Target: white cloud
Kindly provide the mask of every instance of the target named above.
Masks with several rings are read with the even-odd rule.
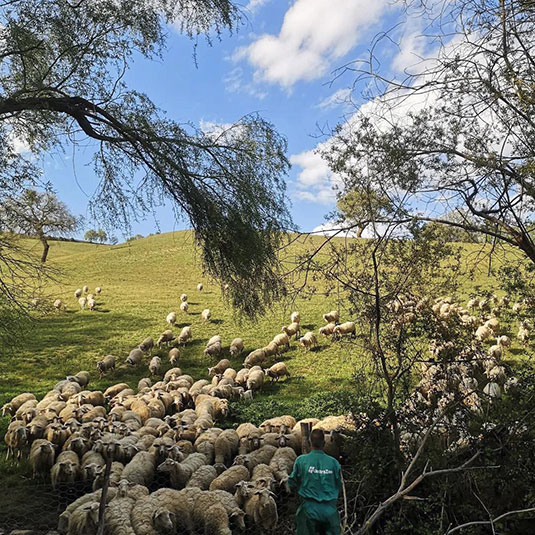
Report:
[[[346,106],[350,104],[351,100],[352,90],[349,88],[345,88],[337,91],[324,99],[319,103],[317,107],[326,110],[335,108],[341,106]]]
[[[271,0],[250,0],[247,5],[245,9],[253,13],[254,13],[270,1]]]
[[[261,89],[253,83],[244,81],[244,73],[242,68],[238,66],[231,70],[224,79],[224,81],[227,91],[234,93],[243,92],[248,94],[261,100],[267,96],[267,91]]]
[[[344,223],[329,221],[329,222],[315,227],[312,231],[312,233],[319,234],[325,236],[332,236],[336,234],[340,237],[356,237],[356,232],[349,230],[345,230],[341,231],[344,227]]]
[[[260,37],[250,45],[239,49],[235,55],[235,60],[245,59],[255,68],[255,80],[263,80],[289,88],[300,80],[310,80],[320,78],[331,68],[332,62],[341,58],[357,45],[360,39],[370,30],[370,26],[377,22],[387,5],[386,0],[376,0],[372,2],[368,0],[296,0],[285,14],[281,29],[278,35],[267,34]]]

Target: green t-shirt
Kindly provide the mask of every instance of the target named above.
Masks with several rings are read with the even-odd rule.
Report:
[[[291,474],[288,481],[291,487],[298,490],[298,494],[303,498],[308,499],[312,499],[323,502],[337,500],[339,491],[341,487],[341,468],[338,461],[321,450],[313,450],[308,454],[299,456],[296,460]]]

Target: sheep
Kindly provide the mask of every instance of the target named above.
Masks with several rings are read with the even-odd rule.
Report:
[[[124,469],[124,464],[118,461],[112,461],[111,468],[109,478],[109,483],[110,487],[116,487],[119,483],[122,478],[122,473]],[[93,491],[100,489],[104,485],[105,472],[104,467],[97,468],[94,480],[92,486]]]
[[[488,326],[487,325],[483,325],[483,326],[478,327],[475,333],[475,335],[476,339],[480,341],[484,341],[492,337],[494,333],[492,329]]]
[[[287,334],[290,339],[294,335],[296,340],[300,333],[300,324],[295,322],[287,326],[283,326],[281,330],[281,332],[283,332]]]
[[[248,468],[242,465],[236,465],[227,469],[211,482],[209,489],[210,491],[221,490],[225,490],[228,492],[233,492],[237,483],[241,481],[246,481],[250,479],[250,474]]]
[[[86,285],[83,286],[83,291],[84,293],[88,293],[89,289],[90,288]]]
[[[157,342],[158,347],[161,347],[164,343],[167,347],[175,338],[171,330],[167,330],[162,333],[161,334],[158,339]]]
[[[107,400],[112,399],[123,391],[128,389],[130,388],[128,384],[126,383],[119,383],[109,387],[104,391],[104,395]]]
[[[151,359],[151,360],[148,367],[151,374],[152,375],[157,375],[160,373],[161,365],[161,358],[156,356]]]
[[[165,373],[165,374],[163,379],[165,383],[170,383],[168,382],[173,381],[182,376],[182,371],[179,367],[175,367],[170,369]]]
[[[290,340],[289,336],[285,333],[280,333],[275,336],[272,341],[274,343],[280,348],[284,347],[287,349],[291,348],[290,347]]]
[[[154,454],[146,451],[141,451],[136,454],[128,464],[126,464],[122,472],[122,479],[126,480],[131,483],[145,486],[149,486],[152,482],[156,465],[156,458]]]
[[[169,327],[173,327],[177,320],[177,316],[176,312],[171,312],[167,315],[166,319],[167,323],[171,326]]]
[[[204,323],[205,322],[209,321],[211,317],[211,313],[210,309],[204,309],[201,313],[201,319]]]
[[[59,454],[55,464],[52,467],[50,472],[52,486],[55,490],[60,484],[73,484],[78,478],[80,470],[80,466],[78,457],[76,453],[70,450],[68,451],[64,451]]]
[[[195,411],[200,418],[207,415],[215,419],[221,418],[226,416],[228,412],[228,401],[224,399],[220,399],[206,394],[199,394],[195,400]]]
[[[105,466],[106,462],[104,458],[100,453],[93,451],[88,451],[83,455],[82,460],[81,468],[82,478],[85,481],[93,481],[97,475],[98,471],[102,469]]]
[[[335,310],[333,310],[328,313],[322,316],[325,323],[338,323],[339,319],[339,312]]]
[[[277,448],[268,466],[272,469],[275,478],[284,488],[287,493],[290,494],[290,489],[288,483],[288,477],[291,472],[297,456],[294,450],[290,447],[284,447],[280,448]]]
[[[279,347],[276,343],[272,341],[266,346],[262,348],[266,355],[266,357],[270,357],[278,354],[279,352]]]
[[[246,386],[248,376],[250,372],[251,371],[247,368],[243,368],[237,372],[237,374],[235,378],[235,383],[242,386]]]
[[[493,359],[498,360],[502,359],[503,350],[502,346],[500,344],[496,344],[496,345],[491,346],[488,351],[488,356]]]
[[[140,343],[138,347],[144,352],[146,353],[152,351],[152,350],[154,346],[154,341],[152,337],[147,337]]]
[[[504,335],[497,337],[496,342],[499,345],[504,348],[507,348],[511,346],[511,341],[509,337]]]
[[[187,294],[183,293],[180,297],[180,301],[183,302],[187,302]]]
[[[279,448],[269,445],[265,445],[260,448],[253,451],[245,455],[238,455],[234,460],[234,465],[244,465],[248,469],[251,475],[256,465],[262,464],[269,464],[275,452]]]
[[[76,397],[76,400],[79,405],[84,404],[88,404],[96,406],[104,406],[106,399],[105,394],[100,391],[86,391],[88,390],[80,392]]]
[[[208,372],[210,377],[222,374],[228,369],[230,368],[230,361],[227,359],[221,359],[214,367],[210,368],[208,368]]]
[[[300,323],[300,313],[296,311],[293,311],[290,318],[291,319],[291,323]]]
[[[228,379],[232,381],[232,385],[234,383],[237,376],[237,371],[232,368],[227,368],[223,373],[223,379]]]
[[[33,442],[30,450],[29,459],[30,464],[32,467],[33,475],[34,479],[38,474],[43,475],[49,472],[54,464],[55,454],[55,446],[47,440],[43,439],[38,439]]]
[[[308,331],[304,336],[299,339],[300,345],[305,348],[305,350],[309,351],[308,350],[317,346],[317,340],[315,335],[312,331]]]
[[[277,417],[266,420],[260,424],[259,428],[265,432],[275,432],[277,433],[290,431],[297,423],[294,417],[287,415]]]
[[[75,299],[79,299],[82,295],[82,289],[79,288],[75,290],[74,295]]]
[[[277,508],[273,492],[267,489],[261,489],[256,491],[253,497],[246,502],[246,513],[260,529],[263,533],[273,532],[278,521],[278,517]]]
[[[137,388],[139,392],[147,388],[150,388],[152,385],[151,379],[149,378],[143,378],[138,381],[138,383]]]
[[[222,351],[222,346],[221,342],[216,342],[206,347],[203,353],[207,356],[216,357],[220,355]]]
[[[54,308],[55,308],[59,311],[61,308],[63,303],[61,299],[56,299],[53,304]]]
[[[159,465],[157,469],[160,472],[169,472],[172,486],[177,489],[183,489],[195,471],[199,469],[202,466],[207,464],[207,459],[205,455],[200,453],[193,453],[180,463],[169,458]]]
[[[262,388],[264,382],[265,376],[264,372],[261,370],[253,370],[249,375],[247,381],[247,389],[253,391],[258,390]]]
[[[300,433],[296,432],[284,434],[279,435],[279,442],[278,446],[281,448],[286,447],[291,447],[298,455],[301,454],[301,437]]]
[[[319,335],[323,335],[327,337],[333,334],[336,326],[336,324],[332,322],[318,329],[318,333]]]
[[[268,488],[269,490],[273,490],[275,483],[275,478],[273,472],[269,465],[263,464],[258,464],[253,470],[250,482],[252,483],[255,489],[264,488]]]
[[[194,442],[194,447],[197,452],[205,455],[207,459],[208,464],[212,464],[215,457],[215,443],[218,436],[222,433],[221,429],[213,427],[213,421],[210,428],[203,428],[199,435]],[[200,429],[200,423],[204,421],[205,418],[212,418],[210,417],[200,417],[195,421],[194,427]]]
[[[253,351],[246,357],[244,361],[243,366],[247,368],[250,368],[256,365],[260,365],[266,360],[267,356],[265,349],[258,349]]]
[[[95,290],[95,292],[97,295],[101,293],[102,289],[101,287],[96,287]]]
[[[67,535],[94,535],[97,531],[99,519],[99,510],[100,504],[96,501],[91,501],[82,505],[75,509],[68,519],[68,526],[66,530]]]
[[[96,301],[92,298],[88,298],[87,303],[89,310],[93,311],[96,307]]]
[[[498,330],[499,330],[500,325],[499,321],[496,317],[492,317],[485,322],[484,326],[485,326],[491,329],[494,333]]]
[[[135,503],[135,499],[128,497],[121,497],[119,494],[114,500],[110,501],[105,512],[105,519],[106,533],[113,535],[136,535],[132,522],[131,513]]]
[[[217,436],[214,446],[215,450],[215,464],[228,466],[234,457],[238,453],[239,441],[239,437],[236,431],[232,429],[225,430]]]
[[[203,284],[201,283],[200,282],[197,286],[197,290],[200,291],[204,290],[203,289]]]
[[[22,456],[22,448],[28,443],[29,433],[23,421],[15,420],[9,424],[8,429],[4,437],[4,440],[7,446],[6,460],[10,455],[15,456],[16,452],[17,459],[20,460]]]
[[[231,343],[229,350],[231,357],[235,357],[240,355],[243,352],[244,348],[244,343],[242,339],[240,338],[234,338]]]
[[[518,332],[517,337],[519,340],[523,345],[527,345],[529,343],[530,331],[528,327],[526,322],[522,322],[519,328]]]
[[[102,361],[98,361],[96,365],[97,369],[99,373],[99,378],[103,378],[102,377],[107,371],[114,370],[115,368],[115,357],[111,355],[107,355]]]
[[[180,303],[180,310],[185,313],[188,313],[189,306],[187,301]]]
[[[142,350],[138,348],[133,348],[135,349],[132,349],[128,356],[126,360],[126,364],[130,366],[136,366],[141,362],[143,358],[143,354]]]
[[[202,490],[208,490],[211,483],[218,477],[217,471],[215,467],[210,465],[203,465],[194,472],[189,480],[186,485],[186,488],[198,488]]]
[[[191,327],[189,326],[185,326],[181,331],[177,339],[179,344],[185,344],[188,340],[192,338],[192,334]]]
[[[333,329],[333,337],[338,339],[346,335],[351,335],[352,337],[356,337],[356,328],[354,322],[349,321],[338,325]]]
[[[67,380],[76,382],[78,384],[82,387],[84,387],[88,385],[90,377],[90,375],[88,371],[83,370],[78,372],[73,376],[69,376],[68,375]]]
[[[180,354],[180,350],[177,348],[172,348],[169,352],[168,354],[171,365],[175,366],[179,362]]]
[[[9,402],[2,406],[2,416],[10,415],[11,416],[15,415],[16,411],[26,402],[32,400],[36,400],[35,394],[31,393],[24,393],[16,396]]]
[[[501,397],[501,391],[500,387],[497,383],[493,382],[490,382],[484,387],[483,392],[492,399],[493,398],[497,398]]]
[[[84,310],[87,303],[87,298],[85,297],[80,297],[78,301],[79,305],[82,310]]]
[[[20,406],[17,410],[15,414],[15,418],[22,421],[27,424],[33,420],[37,414],[37,410],[36,407],[38,403],[37,400],[30,400]]]
[[[276,381],[277,381],[283,377],[290,377],[290,373],[287,369],[286,364],[280,361],[264,371],[265,375],[271,378]]]

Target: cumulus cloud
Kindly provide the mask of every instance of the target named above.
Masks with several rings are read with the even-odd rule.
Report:
[[[235,60],[245,59],[255,68],[255,79],[268,81],[289,88],[300,80],[313,80],[321,77],[331,68],[332,62],[338,60],[352,50],[364,36],[368,34],[371,25],[377,22],[388,4],[385,0],[377,0],[373,2],[366,0],[296,0],[286,13],[278,35],[265,34],[246,47],[239,49],[235,55]]]
[[[253,13],[257,11],[262,7],[270,1],[268,0],[250,0],[247,5],[245,9]]]
[[[338,90],[334,93],[324,99],[319,103],[317,107],[321,109],[327,110],[350,104],[350,102],[352,91],[350,88],[346,88]]]

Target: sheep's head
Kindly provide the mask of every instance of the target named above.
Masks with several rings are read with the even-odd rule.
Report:
[[[157,532],[169,533],[173,533],[175,531],[176,523],[176,515],[168,510],[164,508],[159,508],[154,511],[153,516],[153,523],[154,527]]]
[[[245,521],[244,523],[245,512],[240,509],[235,509],[229,516],[230,521],[235,525],[238,529],[243,530],[245,529]]]
[[[168,458],[157,467],[157,470],[161,472],[169,472],[173,470],[178,464],[175,460]]]

